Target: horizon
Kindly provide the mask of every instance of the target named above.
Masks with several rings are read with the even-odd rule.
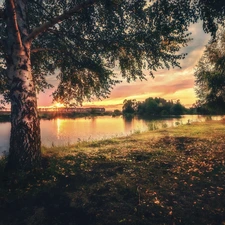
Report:
[[[194,73],[194,69],[203,53],[206,45],[210,39],[210,35],[205,33],[202,28],[202,23],[198,23],[190,25],[189,32],[191,32],[191,38],[194,38],[188,44],[188,46],[182,48],[180,52],[189,54],[182,60],[180,62],[181,69],[179,68],[174,68],[157,70],[154,74],[154,79],[148,75],[146,75],[147,81],[141,81],[139,80],[128,83],[124,80],[119,84],[116,85],[111,92],[110,97],[101,101],[95,99],[90,102],[84,102],[83,105],[85,107],[102,107],[114,109],[118,109],[118,107],[122,107],[124,99],[135,99],[138,101],[142,101],[150,97],[159,97],[163,98],[167,100],[180,100],[181,104],[186,107],[190,107],[196,102],[197,98],[195,94],[194,88],[195,82]],[[47,77],[48,82],[54,85],[54,88],[48,89],[43,93],[38,94],[38,107],[51,107],[58,103],[53,103],[50,96],[57,86],[58,82],[55,75]],[[114,72],[120,77],[119,70],[115,68]],[[147,74],[150,72],[145,69],[144,73]]]
[[[117,109],[122,109],[123,102],[126,98],[128,100],[135,99],[138,101],[143,101],[150,97],[158,97],[163,98],[168,101],[171,100],[175,101],[180,100],[181,104],[187,107],[191,107],[195,103],[197,99],[194,88],[195,86],[194,70],[205,49],[205,45],[207,45],[211,36],[203,31],[201,22],[190,25],[189,31],[192,39],[185,48],[184,46],[179,53],[186,53],[188,54],[180,63],[181,68],[175,67],[177,68],[164,69],[158,70],[154,72],[154,78],[149,76],[149,71],[145,70],[144,71],[147,80],[140,81],[139,80],[128,83],[123,79],[121,83],[114,86],[109,97],[105,99],[99,100],[94,99],[90,102],[85,102],[81,105],[84,107],[103,107],[110,110]],[[57,74],[53,75],[47,77],[47,81],[55,87],[53,88],[47,89],[43,92],[37,95],[37,99],[38,107],[54,107],[57,102],[53,102],[51,95],[56,88],[59,81],[56,79]],[[120,77],[120,71],[114,68],[114,72]]]

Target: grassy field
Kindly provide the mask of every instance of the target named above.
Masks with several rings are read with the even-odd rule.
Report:
[[[3,179],[4,160],[0,160],[0,174],[2,181],[0,188],[0,225],[40,225],[125,225],[159,225],[168,224],[175,225],[179,224],[190,225],[225,225],[225,121],[210,121],[203,123],[194,123],[190,125],[181,125],[175,128],[169,128],[133,135],[126,137],[93,142],[80,143],[75,146],[43,149],[43,161],[44,169],[35,173],[19,174],[13,177],[13,183]]]

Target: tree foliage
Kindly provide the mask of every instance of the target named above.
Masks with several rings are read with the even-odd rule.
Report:
[[[185,45],[189,39],[187,32],[187,28],[190,23],[202,18],[204,30],[215,35],[219,23],[224,25],[225,3],[221,0],[174,0],[157,0],[153,1],[137,0],[63,0],[59,1],[53,0],[31,0],[24,1],[27,20],[26,28],[28,33],[28,38],[32,39],[31,55],[32,59],[32,69],[37,91],[42,91],[50,86],[45,77],[56,72],[60,82],[58,88],[54,94],[54,98],[69,103],[73,98],[79,103],[86,99],[90,100],[94,96],[101,98],[107,97],[115,84],[119,82],[112,69],[116,64],[120,69],[122,76],[129,81],[139,78],[146,79],[141,69],[145,68],[149,69],[151,76],[156,69],[179,65],[178,60],[185,56],[176,53],[180,50],[180,47]],[[0,92],[9,102],[9,88],[6,73],[7,43],[7,31],[5,6],[7,1],[3,1],[3,6],[0,12],[0,62]]]
[[[202,106],[209,107],[207,108],[217,109],[217,111],[225,112],[225,34],[224,30],[220,30],[217,35],[216,38],[207,45],[203,55],[199,61],[195,71],[196,85],[196,93],[199,99],[198,103]]]
[[[185,113],[186,112],[186,108],[181,104],[179,100],[175,101],[174,103],[171,99],[171,101],[168,101],[162,98],[154,98],[150,97],[141,102],[137,102],[135,99],[131,100],[124,100],[123,105],[123,113],[126,117],[127,114],[135,114],[139,116],[158,116],[177,115],[181,115]]]
[[[214,38],[215,38],[216,34],[217,31],[219,26],[224,26],[225,18],[225,2],[222,0],[194,0],[190,2],[195,12],[195,19],[199,19],[203,21],[203,28],[206,33],[211,33]]]
[[[127,115],[130,114],[134,114],[136,111],[137,105],[137,101],[135,99],[129,100],[125,99],[123,102],[122,113]]]
[[[25,2],[28,38],[32,39],[31,55],[32,61],[32,69],[37,91],[43,91],[51,86],[47,81],[46,77],[50,74],[56,73],[60,83],[57,89],[53,95],[54,99],[67,103],[74,99],[80,104],[86,99],[90,100],[94,96],[101,98],[109,96],[111,90],[120,80],[113,72],[112,67],[118,66],[123,77],[130,81],[138,78],[145,79],[142,69],[147,67],[152,75],[155,70],[172,66],[179,66],[178,60],[185,56],[177,53],[181,46],[186,45],[189,39],[187,28],[190,23],[202,18],[204,30],[215,34],[218,24],[224,24],[225,6],[224,1],[206,0],[159,0],[154,1],[136,0],[63,0],[59,1],[53,0],[30,0]],[[6,21],[5,0],[0,11],[0,56],[1,60],[0,83],[0,92],[9,102],[9,88],[6,73],[7,43],[7,28]]]
[[[43,1],[31,0],[26,2],[27,25],[28,39],[32,40],[31,52],[32,70],[33,76],[35,80],[37,91],[42,91],[49,86],[46,77],[50,74],[56,73],[60,83],[53,96],[57,100],[68,103],[74,99],[79,103],[86,99],[90,100],[94,95],[98,98],[103,98],[108,96],[113,86],[119,82],[120,78],[116,77],[112,69],[115,66],[120,67],[121,75],[129,81],[137,79],[145,79],[145,74],[142,73],[143,68],[149,69],[150,73],[160,68],[168,68],[171,66],[179,66],[178,60],[185,56],[178,53],[181,47],[186,45],[189,39],[187,32],[187,28],[190,21],[184,19],[192,16],[192,12],[189,8],[188,1],[156,1],[147,4],[145,0],[93,0],[63,1],[47,0]],[[6,96],[9,89],[6,84],[7,79],[5,75],[7,50],[4,44],[7,39],[7,30],[5,19],[0,20],[1,34],[1,41],[2,45],[1,52],[1,86],[0,93]]]

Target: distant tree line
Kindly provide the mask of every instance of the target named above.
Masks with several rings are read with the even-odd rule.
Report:
[[[162,98],[154,98],[150,97],[146,99],[142,102],[134,100],[136,99],[130,100],[125,99],[123,103],[123,106],[122,111],[123,115],[128,117],[133,115],[144,116],[159,116],[180,115],[188,113],[189,113],[189,109],[186,109],[180,102],[180,100],[175,101],[171,100],[168,101]]]

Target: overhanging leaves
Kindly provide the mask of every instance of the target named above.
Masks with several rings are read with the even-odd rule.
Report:
[[[32,66],[34,78],[36,81],[37,90],[41,91],[50,86],[46,83],[46,75],[55,73],[55,71],[60,71],[60,85],[53,96],[65,101],[74,98],[81,103],[85,98],[89,99],[93,95],[104,97],[108,96],[112,88],[117,82],[113,74],[113,67],[117,65],[121,71],[121,75],[129,81],[140,79],[146,79],[142,69],[148,69],[151,75],[158,69],[174,67],[179,66],[179,60],[184,58],[185,54],[178,54],[181,47],[185,46],[190,39],[187,30],[190,23],[196,21],[200,17],[205,18],[201,12],[205,6],[202,2],[197,3],[189,0],[158,0],[148,2],[144,0],[76,0],[78,1],[66,0],[59,1],[53,0],[33,0],[25,2],[27,21],[27,35],[24,40],[32,41],[31,51],[32,55]],[[2,44],[7,38],[5,20],[0,20],[1,32],[1,38]],[[66,89],[73,89],[80,88],[80,91],[72,91],[69,98]],[[3,53],[2,58],[8,57]],[[222,11],[218,17],[222,18]],[[209,3],[209,7],[214,8]]]

